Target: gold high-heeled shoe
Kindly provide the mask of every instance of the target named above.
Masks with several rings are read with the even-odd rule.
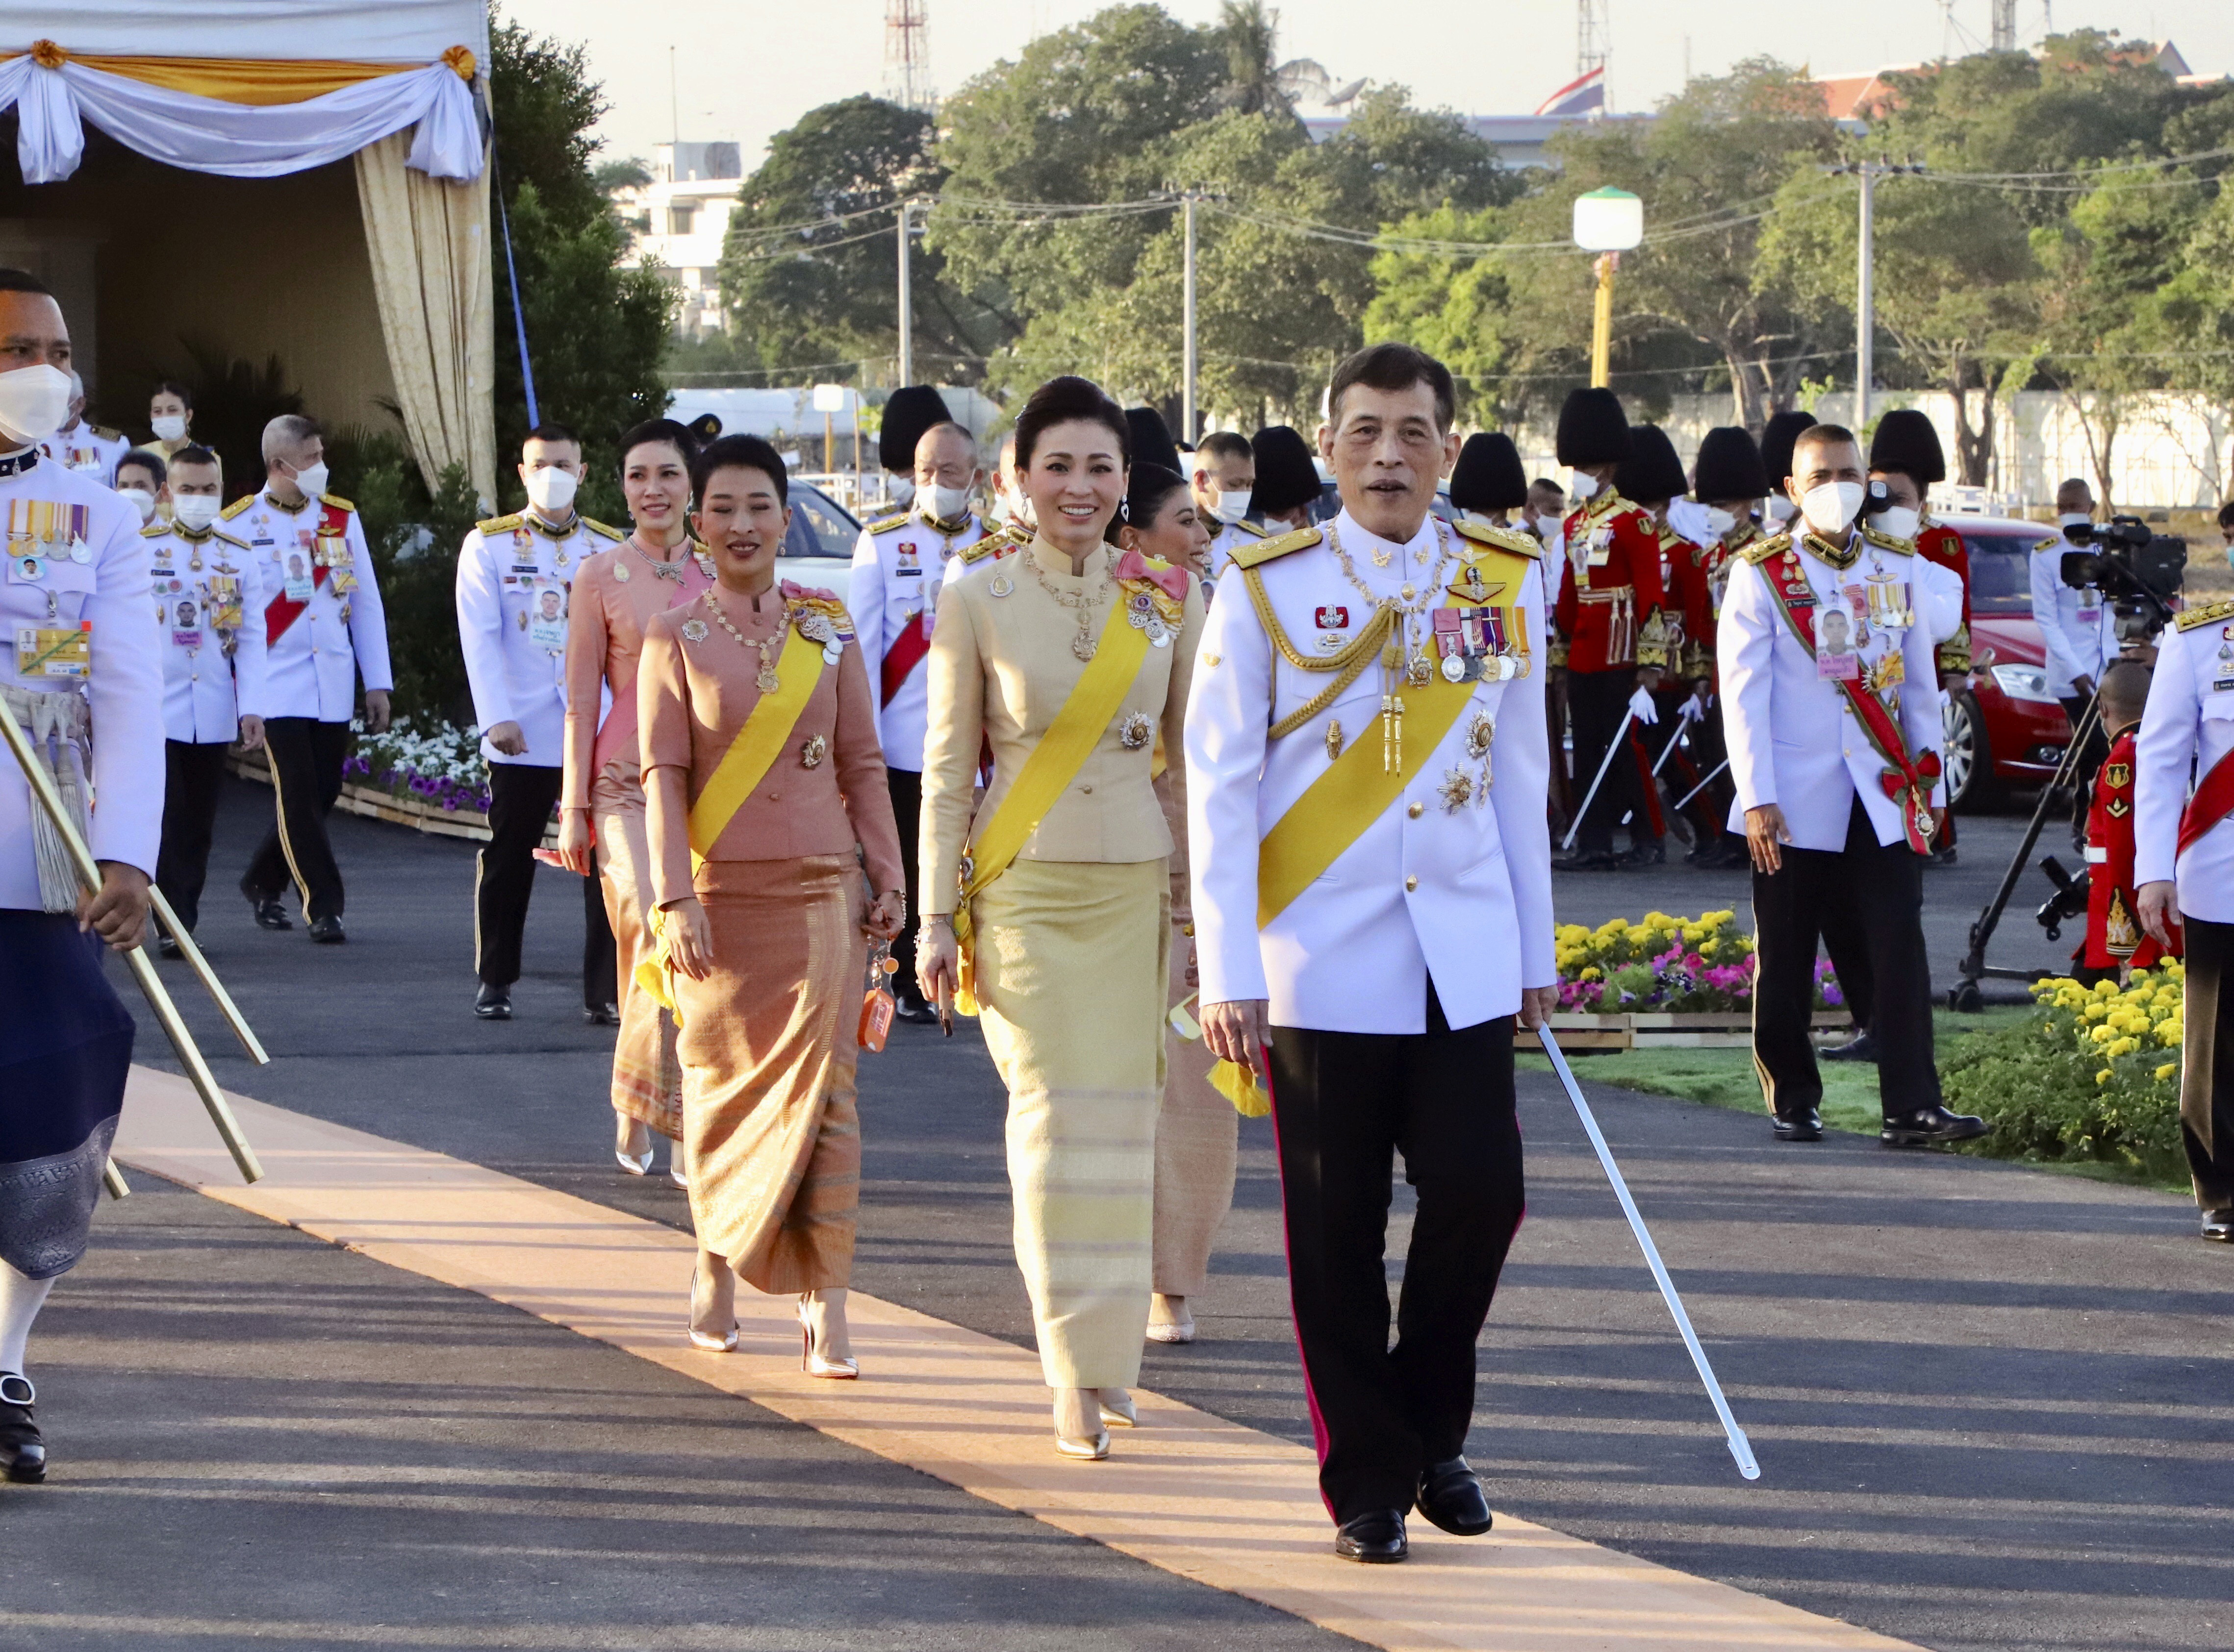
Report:
[[[1095,1390],[1100,1420],[1105,1427],[1138,1427],[1139,1424],[1137,1405],[1129,1391],[1122,1388],[1106,1388]]]
[[[1068,1432],[1066,1425],[1074,1425],[1089,1417],[1100,1422],[1098,1394],[1093,1390],[1057,1391],[1055,1401],[1055,1446],[1059,1455],[1075,1460],[1094,1461],[1105,1459],[1109,1453],[1109,1435],[1106,1427],[1097,1427],[1092,1433]],[[1072,1414],[1065,1415],[1067,1400]]]
[[[686,1330],[690,1345],[702,1351],[725,1354],[735,1352],[740,1343],[740,1329],[734,1321],[725,1335],[720,1336],[697,1329],[694,1322],[696,1288],[698,1275],[694,1268],[690,1289],[691,1314],[686,1316]]]
[[[834,1360],[825,1358],[815,1349],[813,1326],[807,1311],[809,1293],[802,1293],[797,1303],[797,1313],[802,1332],[802,1370],[810,1376],[832,1380],[857,1380],[859,1374],[859,1361],[853,1357]]]

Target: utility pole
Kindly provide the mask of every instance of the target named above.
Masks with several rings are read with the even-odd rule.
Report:
[[[1183,195],[1184,245],[1182,440],[1192,445],[1198,440],[1197,415],[1198,395],[1197,283],[1196,192],[1191,189]]]
[[[1856,389],[1852,425],[1859,435],[1869,421],[1874,374],[1874,189],[1883,177],[1924,174],[1925,167],[1913,161],[1904,164],[1865,160],[1826,169],[1833,175],[1853,175],[1859,180],[1856,319]]]
[[[913,199],[905,198],[899,205],[898,263],[898,384],[906,385],[913,382],[913,336],[911,292],[911,245]]]

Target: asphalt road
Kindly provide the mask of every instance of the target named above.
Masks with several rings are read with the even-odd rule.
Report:
[[[1603,1121],[1762,1461],[1761,1481],[1742,1484],[1572,1114],[1547,1077],[1521,1076],[1531,1205],[1482,1343],[1479,1420],[1468,1450],[1499,1506],[1603,1543],[1939,1649],[2222,1647],[2234,1596],[2234,1367],[2223,1330],[2234,1304],[2234,1254],[2193,1240],[2193,1208],[2173,1198],[1952,1157],[1889,1153],[1861,1137],[1781,1148],[1748,1116],[1592,1087]],[[200,1005],[189,1009],[226,1085],[274,1102],[456,1155],[680,1225],[682,1195],[611,1171],[604,1035],[578,1022],[578,902],[570,878],[544,871],[513,1023],[471,1018],[469,846],[341,818],[334,833],[350,891],[347,947],[259,932],[229,892],[205,899],[204,941],[278,1059],[251,1072]],[[862,1288],[1020,1343],[1030,1329],[1009,1246],[999,1087],[977,1039],[902,1026],[884,1057],[865,1061]],[[322,1316],[285,1281],[348,1260],[254,1225],[217,1248],[259,1250],[258,1284],[206,1291],[211,1322],[251,1326],[239,1346],[219,1341],[191,1394],[105,1388],[104,1367],[146,1364],[143,1325],[92,1309],[134,1216],[107,1211],[95,1261],[56,1299],[79,1351],[44,1367],[58,1428],[103,1430],[114,1407],[265,1412],[258,1346],[287,1346],[295,1315]],[[1285,1301],[1269,1131],[1245,1123],[1240,1186],[1192,1348],[1150,1350],[1143,1382],[1238,1420],[1298,1439],[1308,1435]],[[380,1348],[404,1381],[431,1383],[411,1408],[421,1452],[441,1462],[447,1441],[496,1474],[509,1446],[470,1392],[447,1394],[440,1323],[486,1321],[513,1348],[503,1381],[565,1385],[568,1361],[598,1361],[598,1451],[663,1466],[659,1431],[614,1443],[613,1417],[713,1405],[664,1374],[498,1309],[382,1273],[406,1296],[442,1302]],[[1561,880],[1563,918],[1738,905],[1745,880],[1676,868]],[[1953,956],[2022,822],[1966,820],[1963,863],[1926,884],[1935,968]],[[13,1565],[80,1579],[88,1600],[114,1586],[84,1531],[15,1519]],[[787,1488],[825,1452],[868,1474],[867,1460],[761,1417],[743,1472]],[[227,1423],[167,1444],[185,1478],[255,1476],[239,1428]],[[211,884],[227,891],[269,810],[269,793],[230,787]],[[933,1594],[965,1623],[976,1531],[1009,1517],[973,1511]],[[125,1498],[103,1514],[110,1552],[180,1517],[170,1502]],[[1135,1618],[1094,1620],[1111,1644],[1159,1646],[1170,1627],[1146,1581]],[[776,1593],[754,1621],[814,1632],[828,1601]],[[305,1540],[352,1541],[343,1511],[313,1501],[295,1510]],[[2013,963],[2051,961],[2027,913],[2010,930]],[[846,1639],[867,1645],[895,1607],[863,1599]],[[228,1503],[203,1524],[212,1537],[251,1518]],[[376,1547],[358,1562],[400,1577],[411,1563]],[[179,1580],[177,1610],[199,1587],[214,1611],[224,1583]],[[415,1593],[398,1621],[448,1621]],[[1408,1205],[1401,1192],[1391,1249],[1400,1255]],[[208,1231],[247,1219],[186,1213]]]

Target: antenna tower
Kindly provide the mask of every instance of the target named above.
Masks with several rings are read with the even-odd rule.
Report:
[[[885,90],[890,100],[906,108],[930,112],[937,101],[930,82],[927,34],[928,22],[926,0],[887,0],[885,27]]]
[[[2008,52],[2016,50],[2016,0],[1992,0],[1989,31],[1989,49],[1997,52]]]
[[[1578,46],[1577,76],[1606,68],[1610,56],[1610,35],[1607,0],[1578,0]]]

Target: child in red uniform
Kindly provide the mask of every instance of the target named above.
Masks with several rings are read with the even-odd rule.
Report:
[[[2129,659],[2109,666],[2099,683],[2099,702],[2103,725],[2111,741],[2109,754],[2096,775],[2087,829],[2089,898],[2087,924],[2077,977],[2087,982],[2121,976],[2126,970],[2151,968],[2166,956],[2179,957],[2177,930],[2169,953],[2140,928],[2134,883],[2135,840],[2133,814],[2134,747],[2150,682],[2150,668]]]

